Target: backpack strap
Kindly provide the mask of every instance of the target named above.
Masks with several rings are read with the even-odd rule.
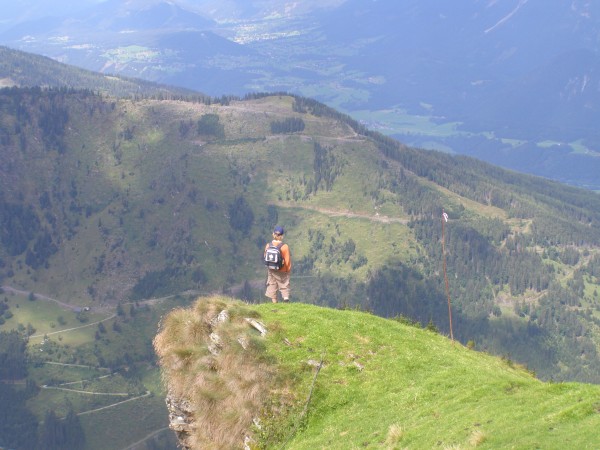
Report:
[[[275,247],[280,250],[281,250],[281,248],[285,243],[281,241],[279,241],[279,244],[275,245],[274,246],[273,241],[269,241],[271,242],[268,242],[265,248],[265,252],[269,247]]]

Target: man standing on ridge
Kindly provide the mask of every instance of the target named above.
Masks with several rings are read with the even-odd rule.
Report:
[[[273,303],[277,303],[277,292],[280,291],[284,302],[289,302],[290,294],[290,275],[292,264],[290,249],[288,245],[283,242],[284,228],[280,226],[276,226],[272,233],[273,240],[266,244],[264,252],[264,260],[268,270],[265,296],[269,297]]]

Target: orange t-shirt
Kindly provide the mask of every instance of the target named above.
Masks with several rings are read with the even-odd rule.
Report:
[[[286,272],[290,272],[292,267],[291,255],[290,250],[288,245],[284,243],[281,247],[280,250],[283,260],[283,267],[278,271]],[[272,243],[274,245],[278,245],[281,241],[273,240]],[[269,245],[271,244],[266,244],[265,249],[265,253]]]

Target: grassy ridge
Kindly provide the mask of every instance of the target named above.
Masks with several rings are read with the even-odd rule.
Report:
[[[315,373],[306,362],[323,358],[324,366],[318,375],[306,422],[290,442],[289,448],[300,449],[329,448],[570,448],[597,448],[597,431],[600,426],[600,386],[571,383],[543,383],[509,361],[470,350],[438,334],[359,312],[334,310],[301,304],[264,304],[256,307],[268,328],[276,330],[267,336],[267,350],[287,370],[300,374],[299,391],[308,394]]]

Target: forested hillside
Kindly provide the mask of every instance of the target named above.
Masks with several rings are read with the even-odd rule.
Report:
[[[76,306],[100,307],[185,292],[228,292],[250,301],[262,301],[263,266],[260,261],[261,249],[275,223],[284,224],[294,258],[293,297],[298,301],[344,308],[357,308],[450,331],[442,267],[442,209],[450,215],[444,235],[455,336],[464,343],[522,362],[544,379],[599,382],[600,302],[600,197],[593,193],[505,170],[468,158],[410,148],[365,128],[352,119],[310,99],[283,95],[256,95],[245,98],[169,100],[104,97],[92,91],[14,88],[0,90],[0,277],[3,285],[24,291],[39,292]]]

